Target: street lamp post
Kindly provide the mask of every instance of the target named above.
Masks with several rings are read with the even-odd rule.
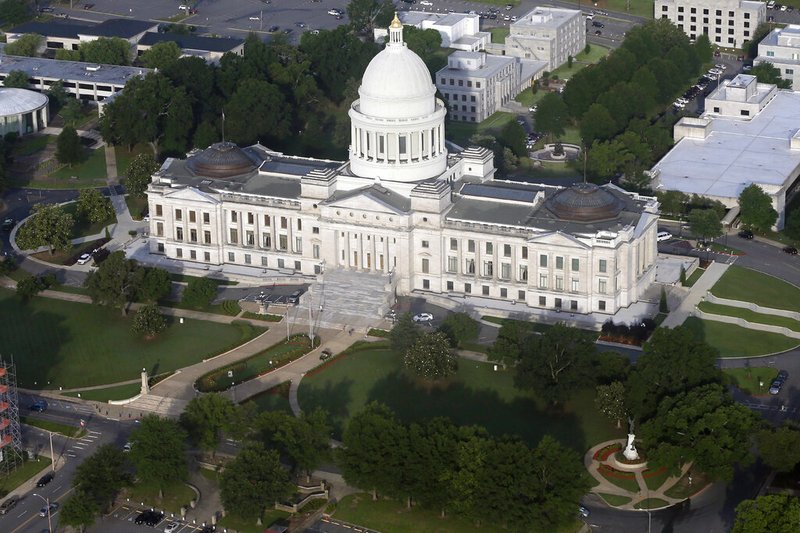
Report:
[[[44,501],[46,505],[48,522],[48,531],[52,531],[51,513],[50,506],[50,502],[49,498],[47,498],[36,493],[33,493],[33,496],[37,496],[38,497]]]
[[[52,471],[55,472],[55,468],[56,458],[54,454],[53,441],[53,433],[52,431],[48,431],[49,435],[49,440],[51,456],[51,463]]]

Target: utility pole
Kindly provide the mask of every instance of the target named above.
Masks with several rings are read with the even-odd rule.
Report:
[[[49,430],[49,440],[51,456],[51,463],[52,471],[55,472],[55,467],[56,459],[54,454],[53,443],[53,432]]]
[[[289,316],[289,309],[288,304],[286,308],[285,318],[287,333],[287,343],[289,340],[290,334],[289,319],[288,314]]]

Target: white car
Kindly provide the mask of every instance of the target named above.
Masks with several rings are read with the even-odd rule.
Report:
[[[666,231],[661,231],[657,233],[657,241],[660,242],[668,240],[672,238],[672,234]]]
[[[414,315],[412,318],[413,321],[418,323],[425,322],[431,322],[434,318],[432,314],[428,313],[419,313],[421,314]]]
[[[433,3],[427,0],[423,0],[419,3],[424,6],[432,6],[433,4]]]
[[[343,13],[342,14],[341,10],[334,8],[335,9],[330,9],[327,13],[332,16],[341,16]]]
[[[717,68],[713,68],[708,71],[709,74],[721,75],[723,72],[723,71]]]
[[[89,253],[83,253],[78,259],[76,264],[83,265],[91,261],[92,257]]]
[[[250,19],[248,20],[253,21],[259,21],[261,20],[259,16],[252,16],[248,18]]]
[[[176,522],[171,522],[166,525],[166,526],[164,530],[164,533],[172,533],[176,532],[179,528],[180,524]]]
[[[715,64],[715,68],[721,70],[721,71],[725,71],[727,68],[727,66],[723,64]]]

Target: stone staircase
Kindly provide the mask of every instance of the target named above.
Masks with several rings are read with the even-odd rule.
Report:
[[[164,416],[177,416],[183,411],[188,403],[188,401],[183,399],[170,398],[151,394],[146,394],[138,398],[132,402],[123,406],[127,409],[154,413]]]

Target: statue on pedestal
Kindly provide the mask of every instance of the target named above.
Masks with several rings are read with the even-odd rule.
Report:
[[[629,431],[627,444],[623,452],[624,457],[630,461],[635,461],[639,459],[639,456],[634,444],[635,437],[634,430],[634,422],[632,417],[629,417]]]

